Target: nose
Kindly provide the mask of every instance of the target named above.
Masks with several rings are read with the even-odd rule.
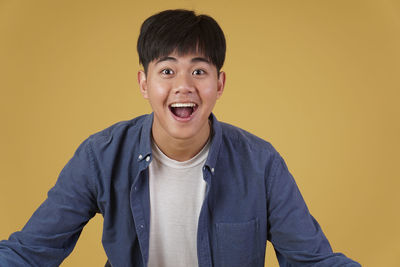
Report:
[[[192,79],[191,75],[183,74],[179,75],[177,75],[174,82],[174,94],[189,94],[193,93],[195,89],[193,80]]]

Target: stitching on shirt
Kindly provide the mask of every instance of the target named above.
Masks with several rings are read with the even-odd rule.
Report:
[[[95,200],[97,199],[98,195],[98,191],[96,185],[95,178],[93,177],[93,173],[96,173],[95,170],[94,154],[91,141],[90,138],[88,141],[87,148],[90,165],[90,167],[92,171],[90,176],[91,180],[91,185],[90,185],[92,189],[95,193]]]
[[[267,176],[270,178],[268,182],[267,183],[267,196],[269,195],[271,191],[270,191],[272,186],[272,182],[276,177],[277,175],[278,165],[280,161],[279,158],[281,157],[277,156],[275,154],[273,159],[270,173],[271,175]]]

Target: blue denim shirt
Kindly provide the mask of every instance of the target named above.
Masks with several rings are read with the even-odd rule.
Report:
[[[211,115],[213,131],[209,154],[203,169],[203,177],[207,184],[206,195],[199,215],[197,242],[199,266],[250,267],[264,266],[265,249],[267,240],[273,242],[280,266],[361,266],[340,253],[334,253],[316,220],[311,216],[297,187],[282,158],[269,143],[243,130],[218,121]],[[0,241],[0,266],[58,266],[71,252],[85,224],[97,213],[101,213],[104,218],[102,242],[110,264],[115,267],[146,266],[149,255],[150,204],[149,195],[148,167],[152,159],[151,148],[151,130],[153,114],[141,116],[130,121],[118,123],[90,137],[81,144],[72,158],[63,169],[55,185],[48,193],[48,197],[20,232],[13,233],[8,240]]]

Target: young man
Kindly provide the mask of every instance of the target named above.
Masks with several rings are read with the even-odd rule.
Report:
[[[138,72],[138,80],[142,94],[150,103],[153,113],[120,123],[91,136],[82,144],[62,171],[56,184],[49,192],[47,199],[34,214],[22,231],[12,234],[8,240],[0,242],[0,266],[57,266],[72,250],[84,225],[98,212],[104,216],[103,245],[109,260],[106,266],[182,266],[226,266],[231,267],[264,266],[266,240],[272,241],[281,266],[360,266],[342,254],[333,252],[319,225],[310,214],[294,181],[281,157],[269,143],[245,131],[218,121],[212,113],[214,105],[223,92],[225,83],[225,73],[221,71],[225,56],[225,39],[222,30],[211,17],[184,10],[168,10],[150,17],[143,23],[138,41],[138,54],[145,70]]]

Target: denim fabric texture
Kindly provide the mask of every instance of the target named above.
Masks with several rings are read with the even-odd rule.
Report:
[[[209,154],[203,169],[203,177],[207,184],[206,194],[199,217],[197,243],[199,267],[263,267],[267,240],[273,242],[280,266],[361,266],[340,253],[333,253],[329,243],[316,220],[311,216],[295,182],[283,159],[269,143],[239,128],[218,121],[212,113],[210,117],[213,129]],[[97,213],[101,213],[104,219],[102,242],[109,261],[106,266],[120,267],[133,266],[145,266],[148,259],[150,211],[148,167],[152,159],[151,148],[151,130],[153,114],[138,117],[130,121],[121,122],[91,136],[80,145],[74,155],[61,172],[56,184],[48,193],[48,197],[36,211],[22,230],[11,235],[9,239],[0,242],[0,266],[57,266],[71,253],[85,224]]]

